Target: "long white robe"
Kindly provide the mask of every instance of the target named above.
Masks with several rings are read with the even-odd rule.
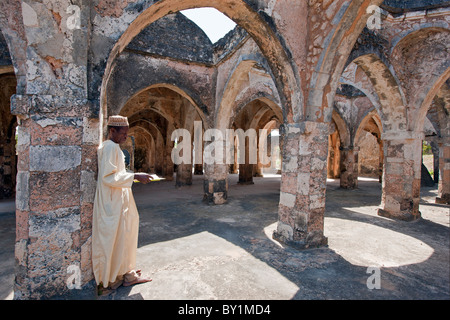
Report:
[[[108,287],[109,283],[113,283],[124,274],[135,269],[136,254],[138,237],[139,219],[138,213],[131,189],[135,175],[126,171],[123,153],[119,145],[108,139],[98,149],[98,161],[99,171],[93,211],[92,255],[93,271],[97,284],[102,283],[104,287]]]

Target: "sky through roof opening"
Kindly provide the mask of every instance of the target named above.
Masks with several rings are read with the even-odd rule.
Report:
[[[236,26],[235,22],[230,19],[225,15],[219,11],[214,8],[199,8],[183,10],[182,9],[181,13],[198,25],[206,34],[208,36],[212,43],[215,43]]]

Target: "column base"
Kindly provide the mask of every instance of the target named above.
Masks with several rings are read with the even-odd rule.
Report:
[[[207,203],[207,204],[211,204],[218,205],[226,203],[227,199],[227,193],[228,185],[227,180],[216,180],[212,181],[204,180],[204,192],[203,201]]]
[[[340,184],[340,188],[342,189],[349,190],[354,190],[358,189],[358,188],[357,184],[350,184],[352,185],[346,184]]]
[[[437,204],[450,204],[450,195],[446,196],[440,197],[436,197],[435,202]]]
[[[201,165],[197,164],[194,164],[194,173],[192,174],[197,175],[203,175],[203,165],[199,164]]]
[[[299,250],[324,247],[328,246],[328,238],[324,236],[321,232],[314,232],[307,235],[305,239],[299,240],[293,240],[286,238],[287,237],[278,231],[274,231],[272,237],[275,240],[286,245]]]
[[[380,216],[392,219],[404,221],[413,221],[421,219],[421,214],[419,211],[417,215],[412,214],[409,212],[390,212],[380,208],[377,210],[377,214]]]
[[[238,184],[243,185],[252,185],[255,183],[252,181],[238,181],[237,185]]]
[[[176,181],[175,186],[175,187],[179,188],[177,187],[190,186],[192,185],[192,181],[188,182],[186,182]]]
[[[227,193],[225,192],[216,192],[212,193],[205,193],[203,199],[204,202],[208,204],[215,205],[225,204],[227,201]]]

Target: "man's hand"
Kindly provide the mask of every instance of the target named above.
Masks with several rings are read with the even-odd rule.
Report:
[[[134,179],[139,181],[140,182],[145,184],[148,183],[153,179],[155,179],[152,176],[146,173],[135,173],[134,178]]]

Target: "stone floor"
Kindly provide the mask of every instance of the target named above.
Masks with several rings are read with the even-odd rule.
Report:
[[[422,188],[421,220],[413,222],[395,221],[375,215],[381,196],[380,182],[369,179],[360,179],[357,190],[344,190],[339,188],[339,181],[328,180],[325,222],[325,233],[329,242],[328,247],[299,251],[281,245],[270,238],[276,226],[280,176],[255,178],[255,185],[237,185],[237,175],[229,175],[229,203],[218,206],[209,206],[202,203],[202,176],[195,176],[193,186],[174,188],[174,182],[164,181],[144,185],[136,183],[133,188],[140,215],[140,231],[137,262],[142,271],[153,278],[152,282],[131,287],[121,287],[114,292],[100,298],[105,300],[178,299],[194,300],[201,299],[237,300],[338,299],[450,299],[450,252],[449,206],[434,204],[437,188]],[[2,201],[0,207],[0,300],[12,299],[12,286],[14,274],[14,202]],[[378,284],[380,288],[369,289],[367,284]]]

